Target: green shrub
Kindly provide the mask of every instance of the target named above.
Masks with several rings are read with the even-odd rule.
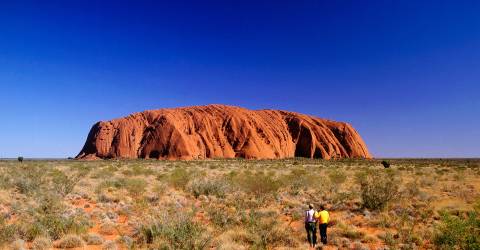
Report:
[[[144,192],[147,185],[146,181],[142,179],[126,179],[125,182],[125,186],[126,190],[130,193],[130,195],[134,197],[138,197],[142,195]]]
[[[347,179],[345,172],[340,169],[335,169],[330,171],[329,170],[328,176],[332,184],[337,187],[343,184]]]
[[[0,246],[10,242],[15,238],[16,233],[18,230],[16,225],[12,224],[7,224],[3,216],[0,216]]]
[[[25,225],[22,231],[27,240],[32,240],[39,236],[48,236],[55,240],[68,233],[85,233],[89,226],[89,219],[83,216],[78,215],[66,216],[65,213],[65,209],[59,197],[54,194],[47,194],[42,198],[40,198],[38,207],[35,208],[31,217],[33,218],[32,222]]]
[[[66,174],[59,170],[53,170],[50,175],[53,188],[53,190],[63,197],[72,192],[77,183],[80,181],[81,177],[81,173],[76,173],[70,176],[66,175]]]
[[[9,174],[12,178],[13,184],[20,193],[24,194],[31,195],[37,192],[42,192],[46,187],[47,182],[45,170],[38,166],[32,165],[23,165],[18,167],[11,169]]]
[[[125,187],[126,183],[126,179],[111,179],[109,180],[105,180],[97,185],[96,190],[96,194],[100,193],[105,189],[110,188],[114,188],[119,189]]]
[[[381,172],[367,171],[365,174],[357,176],[357,180],[360,185],[360,189],[363,206],[368,209],[377,210],[383,209],[389,202],[395,199],[399,196],[398,191],[399,181],[395,177],[394,172]]]
[[[414,179],[414,180],[407,183],[405,185],[403,192],[404,196],[411,198],[416,197],[420,194],[419,183],[418,179]]]
[[[206,210],[207,213],[211,222],[215,225],[222,229],[227,227],[232,226],[238,223],[238,218],[235,213],[229,213],[229,212],[226,207],[225,207],[208,206]]]
[[[118,167],[116,166],[110,165],[112,166],[103,167],[99,169],[91,175],[93,179],[94,178],[98,178],[101,179],[105,178],[109,178],[113,177],[118,169]]]
[[[201,178],[203,179],[194,179],[190,184],[188,188],[194,196],[196,198],[197,198],[201,195],[213,195],[220,198],[224,198],[229,189],[228,183],[225,181],[219,178],[213,179],[207,179]]]
[[[251,249],[272,249],[280,246],[293,247],[297,247],[298,243],[292,236],[292,231],[290,227],[285,227],[279,223],[278,216],[275,212],[266,212],[250,211],[248,215],[244,216],[242,219],[247,229],[247,235],[243,243],[251,244]]]
[[[395,237],[392,233],[387,231],[385,234],[379,235],[379,238],[383,240],[386,245],[392,247],[396,246],[396,242]]]
[[[168,179],[170,184],[174,187],[178,189],[185,189],[188,183],[191,178],[191,173],[184,168],[178,167],[171,172]]]
[[[85,233],[89,225],[86,218],[66,217],[61,216],[54,214],[51,214],[39,217],[31,226],[30,231],[31,236],[36,236],[41,234],[46,233],[54,239],[57,239],[64,235],[68,233]]]
[[[246,172],[235,177],[235,181],[238,186],[246,193],[255,195],[255,197],[261,199],[267,196],[274,195],[278,190],[281,186],[281,182],[278,180],[270,176],[263,173],[258,173]]]
[[[467,250],[480,249],[480,219],[479,214],[475,211],[471,211],[466,218],[459,217],[451,215],[446,212],[442,212],[440,225],[436,228],[436,232],[434,238],[434,244],[440,249],[463,249]]]
[[[125,175],[130,176],[137,176],[141,175],[145,176],[154,175],[156,172],[152,169],[148,167],[136,164],[131,167],[121,172]]]
[[[87,176],[88,173],[90,173],[90,171],[94,169],[91,165],[87,165],[82,163],[76,163],[71,165],[70,164],[70,168],[69,166],[70,171],[74,171],[78,173],[79,175],[84,177]]]
[[[154,249],[169,249],[192,250],[207,249],[211,239],[211,237],[202,225],[192,220],[191,216],[173,213],[173,214],[164,216],[146,224],[141,225],[139,229],[140,235],[140,240]]]
[[[289,174],[282,176],[280,180],[282,184],[282,186],[287,187],[289,187],[289,192],[294,195],[298,195],[301,190],[305,190],[306,188],[310,187],[315,184],[315,182],[317,179],[314,172],[310,171],[308,171],[304,168],[293,168]]]
[[[361,231],[359,231],[347,225],[343,224],[339,224],[338,226],[340,235],[349,239],[355,240],[362,239],[365,237],[365,233]]]
[[[6,174],[0,172],[0,189],[5,189],[3,190],[10,188],[11,186],[10,176]]]

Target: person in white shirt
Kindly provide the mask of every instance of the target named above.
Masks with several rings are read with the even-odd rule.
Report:
[[[309,210],[305,211],[305,227],[307,234],[307,239],[311,247],[315,248],[316,244],[317,237],[316,234],[316,226],[315,211],[313,205],[314,204],[309,204]]]

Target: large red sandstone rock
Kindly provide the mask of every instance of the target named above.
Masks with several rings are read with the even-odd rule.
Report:
[[[359,135],[350,124],[322,119],[297,113],[277,110],[265,110],[253,111],[238,107],[219,105],[208,105],[180,108],[153,110],[133,114],[126,117],[109,121],[96,123],[92,128],[83,148],[76,158],[83,159],[114,158],[194,159],[217,158],[228,158],[241,157],[251,159],[267,159],[296,157],[319,158],[329,159],[336,158],[367,158],[371,157],[365,144]]]

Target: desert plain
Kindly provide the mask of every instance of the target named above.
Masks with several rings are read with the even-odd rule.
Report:
[[[317,245],[319,249],[480,249],[480,159],[368,159],[320,160],[301,158],[266,160],[219,159],[180,161],[148,160],[105,160],[93,161],[71,160],[0,160],[0,248],[7,249],[282,249],[309,249],[305,234],[303,214],[310,202],[317,207],[323,203],[331,215],[327,245]],[[389,169],[382,166],[382,161],[390,163]]]

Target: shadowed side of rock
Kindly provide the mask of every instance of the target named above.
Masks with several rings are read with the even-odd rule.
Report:
[[[92,127],[83,148],[76,158],[83,159],[130,158],[181,159],[230,158],[240,157],[250,159],[273,159],[295,157],[320,158],[326,159],[339,158],[367,158],[371,157],[365,144],[359,135],[352,126],[346,123],[331,121],[292,112],[273,110],[265,110],[253,111],[238,107],[219,105],[208,105],[182,108],[153,110],[133,114],[127,117],[104,122],[98,122]]]

